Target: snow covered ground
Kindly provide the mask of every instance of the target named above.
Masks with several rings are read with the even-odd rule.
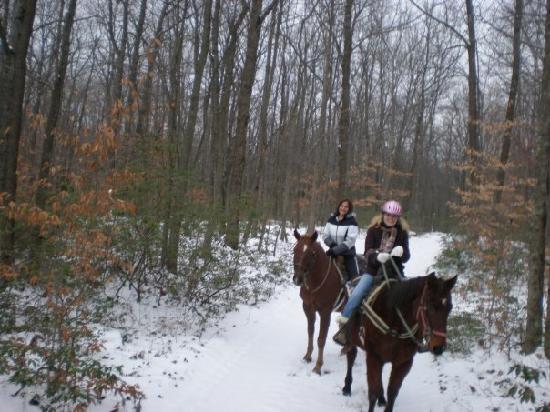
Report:
[[[345,357],[339,356],[339,347],[329,339],[325,351],[325,361],[322,377],[311,372],[313,365],[302,360],[306,347],[306,320],[303,314],[297,288],[291,284],[290,279],[269,302],[256,306],[241,306],[238,312],[231,313],[199,337],[186,334],[178,323],[178,314],[166,308],[143,309],[135,315],[142,327],[124,344],[120,330],[107,330],[105,334],[105,360],[111,364],[123,366],[127,383],[139,385],[147,396],[141,403],[141,411],[257,412],[367,411],[365,355],[360,353],[356,362],[351,398],[343,397],[341,393],[346,367]],[[511,362],[502,354],[491,354],[478,349],[466,358],[446,353],[437,359],[431,354],[417,354],[412,370],[405,380],[395,406],[396,411],[535,411],[533,404],[523,404],[517,399],[505,395],[494,383],[506,379]],[[441,234],[428,234],[411,238],[412,258],[406,266],[408,276],[425,274],[441,250]],[[28,403],[28,399],[11,397],[17,388],[0,381],[0,411],[38,411]],[[545,400],[550,403],[549,367],[544,357],[539,354],[528,358],[530,364],[546,368],[546,376],[534,385],[538,406]],[[98,412],[111,411],[118,406],[118,410],[133,411],[133,406],[129,401],[125,406],[113,397],[89,409]],[[291,244],[280,252],[288,256],[289,268],[291,261]],[[388,364],[384,371],[386,382],[389,374]],[[357,242],[361,254],[363,238]],[[328,335],[335,333],[335,321]],[[460,309],[460,302],[455,302],[455,308]]]

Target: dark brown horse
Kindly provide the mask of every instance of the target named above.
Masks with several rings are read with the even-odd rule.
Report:
[[[293,253],[294,271],[293,281],[295,285],[300,286],[300,296],[303,302],[303,309],[307,318],[308,328],[308,342],[306,354],[303,358],[308,363],[312,361],[313,339],[315,329],[316,313],[320,315],[320,328],[317,341],[318,347],[318,355],[316,365],[312,370],[320,375],[323,362],[323,353],[327,335],[329,329],[332,311],[343,307],[346,297],[339,272],[333,259],[328,257],[317,240],[318,235],[315,231],[311,236],[301,235],[295,229],[294,234],[297,240]]]
[[[343,390],[344,395],[351,395],[352,369],[357,353],[357,345],[366,351],[367,376],[369,403],[369,412],[373,412],[377,400],[383,403],[382,368],[385,363],[391,362],[392,366],[387,392],[386,412],[391,412],[404,379],[412,367],[414,355],[418,352],[430,351],[436,355],[441,355],[445,348],[447,319],[452,307],[451,290],[456,282],[456,276],[447,280],[438,279],[433,273],[427,276],[413,278],[400,282],[393,280],[385,282],[379,289],[375,284],[371,297],[367,301],[371,303],[369,310],[364,310],[362,314],[351,320],[351,336],[353,347],[347,353],[348,368]]]

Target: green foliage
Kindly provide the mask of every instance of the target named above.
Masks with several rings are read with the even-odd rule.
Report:
[[[471,354],[473,349],[478,346],[485,333],[485,328],[482,322],[475,316],[469,313],[463,312],[465,313],[452,313],[448,320],[447,330],[448,334],[447,344],[449,352],[458,353],[465,355]]]
[[[506,396],[519,398],[522,403],[529,403],[534,404],[536,401],[534,386],[539,384],[540,379],[546,378],[546,373],[542,370],[521,364],[516,363],[508,370],[508,375],[513,375],[513,379],[507,378],[496,383],[505,390]],[[549,410],[550,404],[546,402],[535,409],[536,411],[545,412]]]

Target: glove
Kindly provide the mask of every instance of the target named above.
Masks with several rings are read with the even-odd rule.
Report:
[[[330,249],[327,249],[325,253],[326,253],[326,255],[330,257],[334,257],[335,255],[333,248],[328,248]]]
[[[403,247],[401,246],[397,246],[392,249],[391,254],[392,257],[402,257],[403,255]]]
[[[390,254],[385,252],[380,252],[382,253],[378,253],[377,257],[377,261],[383,264],[387,262],[390,258]]]

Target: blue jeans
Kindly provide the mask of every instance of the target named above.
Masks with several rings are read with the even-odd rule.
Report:
[[[342,312],[342,316],[349,318],[354,314],[356,310],[360,305],[362,300],[368,293],[372,286],[373,282],[373,276],[365,272],[361,277],[357,285],[353,290]]]

